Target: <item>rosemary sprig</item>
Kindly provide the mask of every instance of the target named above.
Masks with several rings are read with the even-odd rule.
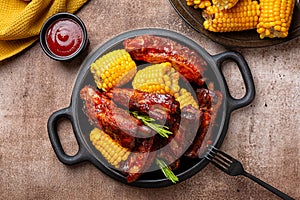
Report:
[[[148,116],[146,116],[138,115],[138,112],[134,111],[130,112],[134,115],[134,117],[140,120],[147,126],[148,126],[154,130],[163,137],[169,138],[168,137],[170,136],[167,136],[173,134],[172,132],[168,130],[169,128],[169,127],[155,123],[152,123],[156,120],[152,118],[151,118]]]
[[[168,168],[168,167],[164,161],[160,159],[156,158],[156,163],[159,167],[167,179],[171,180],[174,183],[178,182],[179,180],[177,176],[172,172],[170,168]]]

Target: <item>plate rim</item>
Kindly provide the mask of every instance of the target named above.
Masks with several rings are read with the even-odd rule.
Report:
[[[197,21],[193,15],[189,10],[194,9],[196,12],[196,9],[190,7],[185,4],[186,0],[169,0],[169,1],[175,10],[178,15],[191,27],[196,31],[201,34],[205,36],[213,41],[226,47],[252,48],[268,47],[280,44],[285,43],[296,38],[300,36],[300,7],[299,2],[295,1],[295,6],[293,15],[293,19],[297,16],[299,16],[299,20],[295,22],[297,26],[289,33],[288,37],[284,38],[272,38],[274,39],[267,38],[263,39],[259,39],[259,37],[255,40],[249,40],[247,41],[239,39],[228,37],[225,35],[229,35],[232,33],[227,33],[223,34],[211,32],[204,29],[202,25]],[[244,31],[240,31],[239,33],[246,33],[250,34],[255,30],[248,30]],[[293,27],[293,20],[292,22],[291,27]]]

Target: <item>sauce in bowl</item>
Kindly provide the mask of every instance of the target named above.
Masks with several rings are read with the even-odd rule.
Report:
[[[70,13],[62,12],[63,13],[58,13],[48,18],[43,25],[40,32],[40,44],[42,49],[46,55],[55,60],[60,61],[70,61],[77,57],[81,56],[85,56],[87,52],[87,48],[89,44],[86,27],[80,18],[75,15]]]
[[[56,21],[48,28],[46,35],[46,43],[50,51],[54,54],[58,56],[70,56],[78,51],[78,50],[82,44],[83,40],[83,31],[79,24],[73,20],[68,18],[64,18]]]

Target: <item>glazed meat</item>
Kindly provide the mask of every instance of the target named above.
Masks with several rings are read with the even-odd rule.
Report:
[[[204,88],[198,88],[196,91],[197,101],[198,99],[199,107],[202,109],[204,109],[212,111],[212,109],[214,109],[218,110],[219,107],[222,102],[222,95],[219,91],[211,90]],[[213,112],[214,114],[217,112]]]
[[[112,100],[111,100],[96,89],[90,86],[85,86],[80,92],[80,98],[84,101],[84,105],[83,110],[88,118],[90,123],[98,128],[103,130],[109,134],[110,134],[112,138],[116,140],[124,147],[133,148],[135,144],[135,138],[144,137],[149,137],[155,134],[150,128],[144,125],[138,120],[130,115],[129,113],[115,105]]]
[[[134,38],[126,39],[123,43],[125,49],[129,52],[133,59],[140,60],[152,63],[170,62],[177,71],[189,81],[195,83],[199,86],[202,86],[204,83],[202,76],[204,69],[207,64],[202,57],[200,57],[198,53],[170,39],[162,37],[151,35],[141,35]]]
[[[169,142],[160,152],[158,156],[159,157],[165,160],[170,164],[179,159],[184,153],[192,143],[194,139],[195,138],[199,128],[203,113],[198,109],[195,108],[191,106],[185,106],[181,111],[181,118],[180,123],[178,123],[174,126],[179,126],[175,130],[172,136],[173,137],[168,138]]]
[[[222,94],[218,91],[214,91],[203,88],[201,88],[196,90],[196,93],[199,104],[200,109],[204,112],[200,127],[196,137],[193,143],[185,154],[187,157],[194,158],[198,157],[204,150],[206,147],[206,145],[202,145],[209,142],[205,141],[206,135],[211,133],[213,126],[216,126],[215,122],[217,114],[218,111],[222,103]]]
[[[196,94],[199,106],[201,109],[205,109],[206,110],[211,108],[212,104],[212,100],[213,92],[205,88],[200,88],[196,90]]]
[[[153,147],[154,136],[146,139],[137,139],[136,143],[136,147],[129,157],[123,164],[120,168],[121,171],[125,172],[128,184],[135,181],[139,178],[141,174],[147,171],[147,170],[152,164],[154,160],[156,155],[156,151],[151,151]]]
[[[202,122],[201,120],[201,125],[199,130],[192,145],[190,147],[185,154],[188,157],[192,158],[196,158],[198,155],[198,151],[202,145],[204,139],[207,133],[211,123],[211,117],[209,113],[208,112],[204,112]]]
[[[172,120],[171,115],[176,115],[180,114],[179,104],[172,95],[165,94],[149,93],[131,89],[123,88],[115,88],[107,92],[103,93],[116,103],[116,104],[120,105],[126,109],[137,111],[141,113],[149,116],[159,121],[164,121],[168,120],[168,121]]]

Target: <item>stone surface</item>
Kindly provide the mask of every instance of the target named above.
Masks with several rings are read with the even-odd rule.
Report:
[[[0,96],[0,199],[131,199],[166,199],[277,199],[273,194],[244,177],[231,177],[216,169],[213,165],[209,165],[203,170],[191,178],[179,184],[170,187],[158,189],[145,189],[130,187],[115,181],[105,175],[90,163],[86,163],[76,166],[67,166],[62,164],[55,155],[50,143],[47,132],[47,120],[54,111],[69,106],[73,86],[82,58],[66,64],[51,60],[42,51],[38,43],[12,58],[0,63],[0,81],[1,85]],[[279,45],[266,48],[246,49],[235,49],[244,55],[252,71],[256,87],[256,98],[250,106],[236,111],[232,114],[227,135],[221,149],[239,159],[244,165],[245,169],[265,181],[295,198],[300,199],[300,80],[299,55],[300,37],[289,42]],[[213,55],[227,50],[223,47],[211,41],[190,28],[177,14],[168,1],[131,1],[127,0],[119,1],[104,0],[102,1],[91,1],[77,13],[87,26],[90,42],[90,51],[114,36],[132,29],[148,27],[155,27],[164,28],[180,32],[191,38]],[[223,68],[232,95],[239,98],[245,93],[240,74],[234,64],[227,63]],[[73,155],[77,152],[78,148],[69,122],[65,119],[59,126],[59,134],[66,153]]]

